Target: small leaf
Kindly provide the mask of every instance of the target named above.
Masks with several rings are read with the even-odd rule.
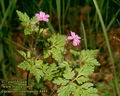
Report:
[[[98,93],[97,89],[92,87],[91,87],[86,90],[84,90],[84,93],[87,93],[83,95],[86,96],[99,96]]]
[[[18,66],[20,68],[24,70],[30,71],[29,70],[31,69],[31,65],[26,61],[21,62]]]
[[[81,59],[83,56],[84,58],[87,57],[96,58],[98,51],[99,50],[82,50],[80,54]]]
[[[90,58],[88,58],[85,60],[83,62],[88,65],[95,66],[99,66],[101,64],[94,58],[88,57]]]
[[[52,56],[56,61],[60,62],[64,59],[63,56],[63,55],[59,49],[53,48],[51,50]]]
[[[44,80],[52,80],[56,73],[58,72],[57,67],[55,64],[50,64],[50,65],[44,73],[45,73],[44,76]]]
[[[81,85],[81,88],[88,89],[88,88],[93,86],[93,84],[91,83],[83,83],[85,84]]]
[[[73,92],[74,96],[81,96],[82,92],[83,89],[82,89],[79,87]]]
[[[26,53],[23,51],[19,51],[18,49],[18,53],[25,58],[26,58]]]
[[[69,84],[65,86],[60,87],[57,92],[58,92],[58,96],[70,96],[70,94],[76,90],[76,84],[72,83]]]
[[[52,53],[52,56],[56,61],[61,62],[62,62],[64,58],[63,59],[63,54],[65,42],[65,36],[58,34],[53,34],[52,37],[51,36],[48,40],[49,43],[50,41],[51,46],[49,50],[48,51],[51,55]]]
[[[94,72],[94,67],[92,66],[85,65],[80,68],[76,68],[77,73],[78,71],[78,76],[83,76],[87,77],[92,74],[93,70]]]
[[[34,66],[32,66],[31,70],[30,68],[30,73],[32,73],[35,77],[38,83],[39,83],[39,81],[41,78],[42,76],[43,78],[44,74],[42,70],[37,68]]]
[[[27,51],[27,58],[31,58],[31,52],[29,51]]]
[[[24,34],[26,35],[30,35],[32,32],[31,28],[27,27],[24,29]]]
[[[83,77],[85,76],[80,76],[76,81],[80,84],[82,84],[90,80],[88,79],[90,78]]]
[[[70,81],[65,79],[58,77],[60,78],[54,79],[53,83],[57,84],[58,85],[65,85]]]
[[[48,58],[51,54],[49,50],[44,50],[43,53],[44,54],[44,58]]]
[[[69,65],[68,62],[64,61],[61,63],[59,63],[59,67],[62,68],[66,68],[67,67],[68,69]]]
[[[28,24],[30,19],[28,15],[25,13],[23,13],[17,10],[18,11],[16,11],[20,21],[22,21],[22,24],[26,26],[26,24]]]
[[[41,68],[42,70],[42,66],[43,62],[42,60],[35,60],[35,64],[36,68]]]
[[[65,79],[72,79],[75,75],[74,70],[73,72],[71,68],[66,68],[66,70],[65,70],[63,75]]]

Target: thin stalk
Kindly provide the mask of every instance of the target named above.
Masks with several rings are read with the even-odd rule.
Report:
[[[106,13],[105,20],[105,24],[107,24],[108,20],[107,22],[108,18],[108,14],[109,10],[108,12],[109,6],[109,0],[107,0],[107,2],[105,12]]]
[[[65,4],[64,0],[62,0],[63,5],[62,10],[62,32],[65,32],[63,31],[64,29],[64,21],[65,13],[64,15],[65,11]]]
[[[64,18],[65,17],[69,8],[70,5],[70,1],[72,0],[68,0],[67,2],[66,9],[64,14]]]
[[[115,20],[118,15],[120,11],[120,9],[119,9],[114,16],[108,25],[106,29],[108,31]]]
[[[11,9],[9,16],[9,19],[8,20],[10,21],[12,17],[14,10],[16,6],[17,0],[13,0],[13,3]]]
[[[2,71],[4,80],[7,80],[6,67],[4,63],[2,61]]]
[[[5,7],[4,0],[1,0],[2,12],[4,15],[5,11]]]
[[[18,43],[15,42],[10,39],[7,38],[3,39],[8,43],[10,43],[14,45],[23,49],[24,50],[28,51],[28,49]]]
[[[94,30],[92,28],[95,28],[91,26],[90,20],[90,16],[88,12],[87,18],[87,22],[88,26],[89,38],[88,36],[89,40],[89,44],[90,48],[94,48],[95,47],[95,43],[92,32]]]
[[[120,21],[118,19],[116,20],[119,26],[120,26]]]
[[[30,71],[27,72],[26,84],[28,87],[29,83],[29,75]]]
[[[81,26],[83,34],[84,39],[85,49],[87,49],[87,41],[86,34],[83,22],[81,19]]]
[[[50,22],[47,23],[47,24],[50,30],[54,33],[55,33],[55,30]]]
[[[52,16],[52,0],[49,0],[49,8],[50,16]]]
[[[27,74],[26,78],[26,82],[27,90],[29,90],[29,86],[28,88],[29,82],[29,77],[30,71],[28,71]],[[30,96],[29,95],[26,91],[26,96]]]
[[[118,5],[119,7],[120,5],[120,1],[118,0],[111,0]]]
[[[57,12],[59,25],[59,31],[61,34],[61,0],[56,0]]]
[[[97,3],[96,0],[93,0],[93,2],[95,6],[99,19],[101,24],[104,35],[105,39],[108,49],[109,54],[111,59],[111,61],[114,67],[115,68],[114,62],[115,62],[113,58],[112,52],[110,46],[107,34],[104,22],[103,21],[102,15],[101,14]],[[116,90],[116,92],[117,96],[120,96],[120,92],[118,86],[118,82],[116,74],[116,70],[114,68],[114,73],[113,71],[114,77],[114,82]]]
[[[5,13],[0,25],[0,30],[2,28],[4,23],[6,22],[7,16],[9,16],[9,15],[11,11],[10,11],[12,6],[14,2],[10,2],[10,3]]]

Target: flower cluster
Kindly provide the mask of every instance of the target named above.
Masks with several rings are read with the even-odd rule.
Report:
[[[41,11],[40,12],[35,14],[36,17],[38,21],[43,21],[48,22],[49,18],[48,20],[49,16],[49,15]]]
[[[67,39],[71,41],[72,41],[73,45],[74,46],[78,46],[80,44],[80,40],[81,38],[76,34],[74,34],[76,33],[71,31],[70,33],[70,37],[69,35]]]
[[[80,40],[81,38],[76,34],[75,33],[75,32],[70,31],[70,36],[67,37],[68,40],[72,41],[73,45],[74,46],[78,46],[80,44]],[[36,17],[38,21],[42,21],[47,22],[49,21],[49,18],[50,16],[44,12],[40,11],[40,12],[35,14],[35,18]]]

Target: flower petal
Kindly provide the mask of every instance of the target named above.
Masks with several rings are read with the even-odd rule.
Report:
[[[77,39],[82,39],[77,35],[74,37]]]
[[[46,13],[41,11],[40,12],[35,14],[35,15],[38,20],[39,21],[43,21],[48,22],[49,18],[48,20],[49,16],[48,14],[44,14]]]
[[[73,42],[73,46],[77,46],[78,44],[74,39]]]
[[[73,40],[74,38],[72,36],[68,36],[67,40],[68,39],[69,40]]]
[[[80,43],[80,40],[78,39],[74,39],[75,42]]]
[[[74,38],[75,36],[75,32],[71,32],[73,31],[70,32],[72,37]]]

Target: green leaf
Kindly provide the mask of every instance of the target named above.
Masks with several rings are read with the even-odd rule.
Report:
[[[81,88],[81,86],[78,86],[76,90],[73,92],[74,96],[98,96],[97,91],[97,89],[96,89],[92,87],[91,87],[87,89]]]
[[[53,45],[59,48],[60,46],[60,48],[64,46],[65,44],[65,38],[67,38],[63,35],[58,34],[54,34],[47,40],[53,44],[51,45]]]
[[[101,64],[96,60],[98,59],[93,58],[89,57],[91,58],[87,58],[87,59],[83,61],[84,63],[90,66],[90,65],[93,66],[99,66]]]
[[[39,83],[39,81],[41,78],[42,76],[43,78],[44,74],[42,70],[37,68],[38,67],[32,66],[31,70],[30,68],[30,73],[32,73],[35,77],[38,83]]]
[[[43,50],[44,58],[48,58],[51,54],[52,53],[48,50]]]
[[[21,62],[18,66],[20,68],[24,70],[30,71],[29,70],[31,69],[31,65],[26,61]]]
[[[80,56],[80,52],[79,52],[75,50],[72,50],[71,48],[70,52],[75,56]]]
[[[26,58],[26,53],[24,51],[20,50],[20,52],[18,49],[18,53],[25,58]]]
[[[35,16],[34,17],[30,19],[28,15],[25,13],[23,13],[17,10],[18,11],[16,11],[20,21],[21,21],[21,24],[25,27],[24,32],[25,35],[29,35],[33,33],[34,32],[39,32],[39,26],[36,25],[38,22]]]
[[[32,32],[31,28],[30,27],[26,27],[24,30],[24,34],[26,35],[30,35]]]
[[[25,13],[23,13],[17,10],[18,11],[16,11],[20,21],[22,21],[22,23],[24,26],[28,25],[30,20],[29,16]]]
[[[97,58],[96,60],[95,58],[97,54],[97,50],[82,50],[80,54],[80,59],[81,63],[85,64],[83,65],[79,68],[76,68],[77,73],[78,71],[78,76],[82,76],[89,77],[87,76],[91,75],[92,72],[94,72],[95,67],[100,65],[98,61],[97,62]]]
[[[97,89],[95,88],[91,87],[86,90],[84,90],[82,96],[99,96],[98,93]]]
[[[60,63],[57,64],[59,64],[59,68],[68,68],[69,66],[68,62],[64,61]]]
[[[43,61],[41,60],[35,60],[35,65],[37,68],[41,68],[42,70]]]
[[[69,84],[65,86],[60,87],[57,92],[58,92],[58,96],[70,96],[70,94],[76,90],[76,84],[72,83]]]
[[[78,76],[83,76],[88,77],[90,75],[92,75],[90,74],[94,71],[94,67],[92,66],[85,65],[80,68],[76,68],[77,73],[78,71]]]
[[[89,89],[88,88],[93,86],[93,84],[91,83],[85,83],[81,85],[81,88],[85,89]]]
[[[80,84],[82,84],[90,80],[88,79],[90,78],[83,77],[85,76],[80,76],[79,79],[78,77],[76,81]]]
[[[56,61],[60,62],[64,59],[63,56],[63,55],[60,49],[56,48],[52,48],[51,50],[52,56]]]
[[[50,64],[50,66],[45,70],[43,71],[45,71],[44,74],[45,72],[44,76],[44,80],[52,80],[56,73],[58,72],[57,67],[55,64]]]
[[[38,21],[35,16],[29,20],[32,21],[30,23],[31,25],[35,25]]]
[[[74,96],[81,96],[82,92],[83,89],[82,89],[79,87],[73,92]]]
[[[42,28],[39,30],[39,26],[37,25],[38,21],[35,16],[34,17],[30,19],[30,25],[29,23],[30,26],[29,27],[31,31],[31,33],[34,32],[38,33],[39,32],[40,32]]]
[[[26,56],[27,54],[27,58],[31,58],[31,52],[29,51],[27,51]]]
[[[65,36],[58,34],[53,34],[55,35],[51,35],[53,36],[49,38],[48,41],[49,43],[50,41],[51,45],[50,49],[48,49],[48,53],[51,54],[52,54],[52,56],[56,61],[61,62],[62,62],[64,58],[63,55],[64,48],[65,42]],[[48,54],[47,55],[48,57]],[[45,55],[45,57],[46,57],[46,56]]]
[[[73,69],[70,68],[66,68],[66,70],[65,70],[63,75],[65,79],[71,79],[75,76],[75,72],[71,70]]]
[[[65,79],[58,77],[60,78],[54,79],[53,83],[57,84],[58,85],[65,85],[70,81]]]
[[[87,58],[85,57],[89,58],[87,57],[96,58],[98,51],[99,50],[82,50],[80,54],[80,58]]]

